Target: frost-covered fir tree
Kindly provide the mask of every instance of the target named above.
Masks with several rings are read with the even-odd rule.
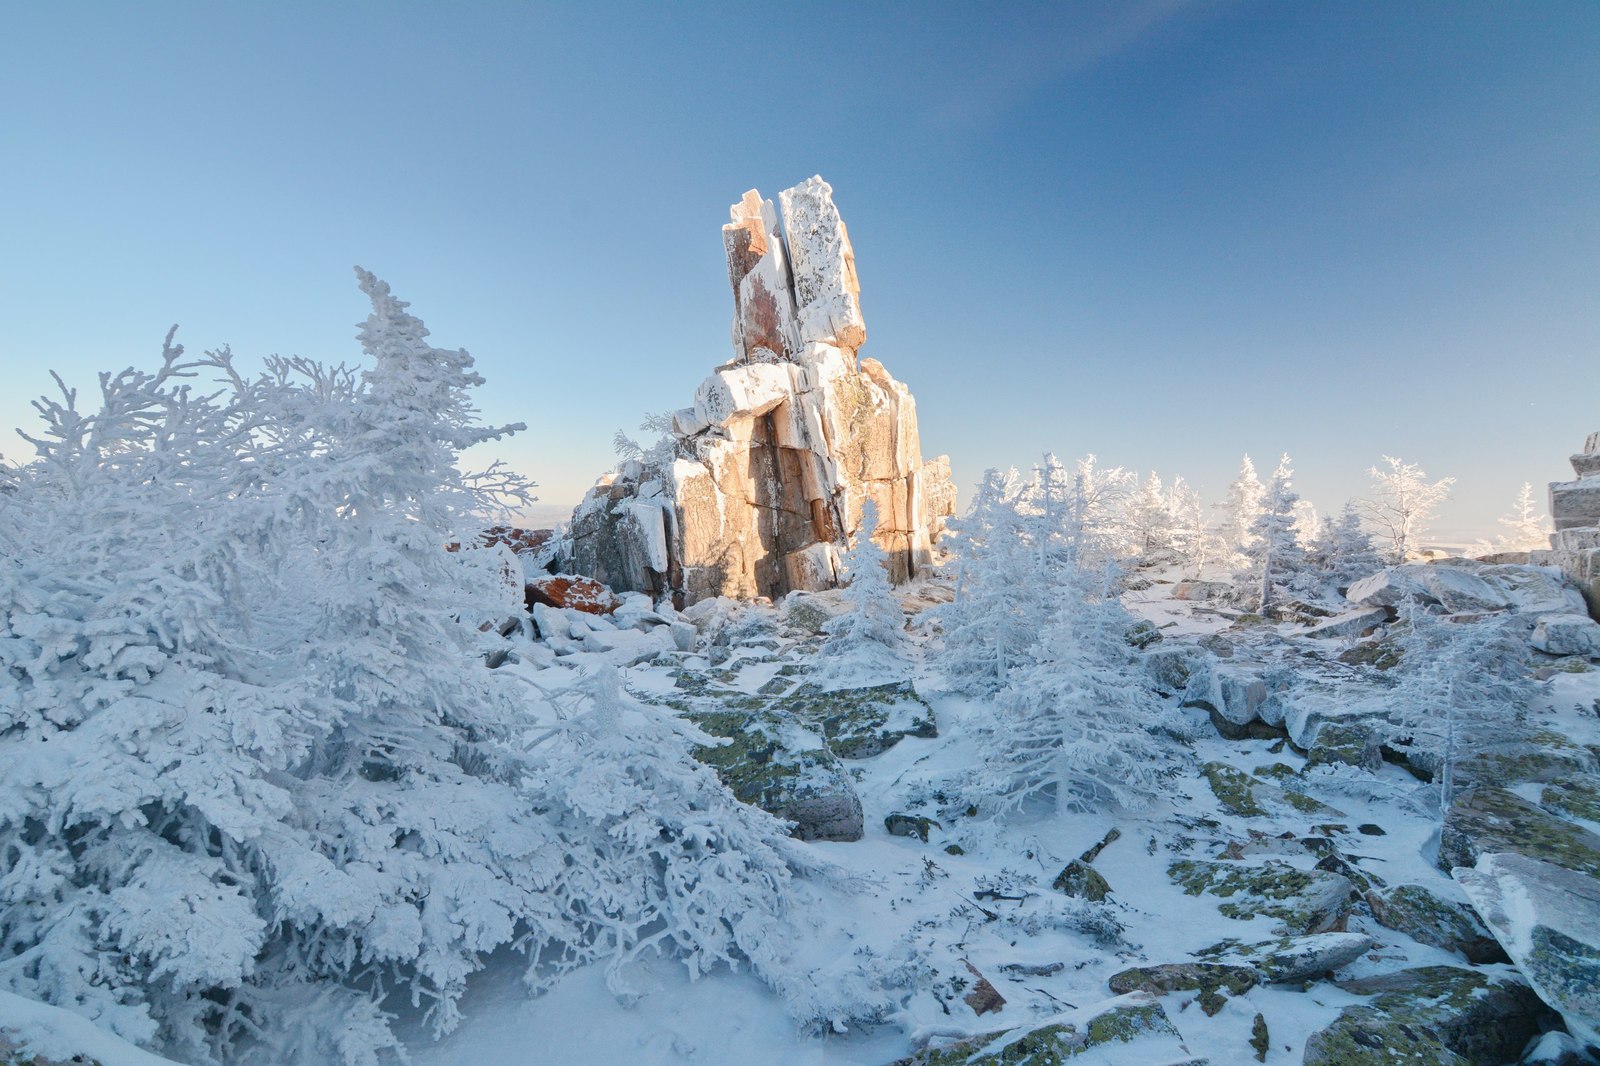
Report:
[[[43,403],[36,458],[0,503],[0,736],[0,987],[88,1014],[120,1034],[190,1061],[372,1063],[395,1044],[381,1002],[397,990],[425,1009],[438,1031],[454,1026],[466,979],[499,946],[524,947],[537,975],[655,947],[710,962],[742,952],[781,982],[796,979],[760,962],[755,940],[784,920],[791,853],[779,823],[741,808],[688,757],[694,739],[653,726],[602,743],[579,715],[552,709],[508,672],[483,669],[484,626],[521,605],[492,552],[444,552],[443,545],[481,527],[490,492],[522,490],[515,477],[461,475],[456,452],[513,428],[478,426],[469,393],[479,382],[469,355],[428,346],[425,329],[379,281],[360,274],[373,309],[359,336],[371,364],[364,374],[278,359],[260,379],[245,380],[225,353],[189,360],[169,341],[157,372],[103,375],[96,405],[80,410],[74,392]],[[645,777],[676,782],[620,825],[574,771],[620,780]],[[199,373],[222,379],[214,393],[189,388]],[[80,535],[86,513],[97,517],[94,537]]]
[[[1256,521],[1260,514],[1265,490],[1260,481],[1250,456],[1246,454],[1242,459],[1238,474],[1230,486],[1224,500],[1215,506],[1223,513],[1218,535],[1222,550],[1227,554],[1228,565],[1235,569],[1245,565],[1246,550],[1250,543]]]
[[[848,582],[841,595],[850,609],[824,624],[824,631],[829,635],[828,648],[833,653],[847,653],[874,647],[894,650],[904,642],[904,615],[896,601],[887,568],[887,555],[874,541],[879,519],[876,504],[869,499],[862,503],[860,524],[850,546],[841,559]]]
[[[1128,510],[1128,521],[1139,557],[1148,558],[1173,547],[1177,522],[1174,512],[1174,492],[1181,483],[1181,478],[1176,481],[1173,490],[1169,491],[1156,472],[1152,471],[1149,477],[1141,486],[1130,502]]]
[[[1198,579],[1214,555],[1216,536],[1206,523],[1206,509],[1198,492],[1190,486],[1180,477],[1175,477],[1168,495],[1168,511],[1171,516],[1173,547],[1183,561],[1185,573]]]
[[[1304,554],[1296,530],[1296,506],[1300,498],[1292,489],[1293,474],[1288,455],[1284,453],[1263,495],[1260,512],[1252,525],[1245,553],[1247,564],[1238,576],[1250,600],[1255,603],[1259,612],[1265,614],[1277,604],[1279,587],[1287,585],[1304,565]]]
[[[1128,683],[1138,668],[1126,637],[1133,620],[1106,591],[1105,577],[1073,566],[1058,576],[1056,605],[1043,628],[1031,662],[1011,675],[1009,683],[996,695],[992,717],[982,724],[977,739],[981,758],[970,791],[980,809],[998,814],[1042,800],[1062,809],[1138,808],[1150,800],[1173,762],[1172,746],[1153,732],[1161,706],[1142,685]]]
[[[1049,593],[1036,578],[1040,555],[1028,535],[1022,510],[1024,491],[1015,470],[986,470],[965,516],[951,523],[957,579],[956,600],[938,610],[944,634],[944,660],[948,676],[962,691],[988,692],[1004,684],[1016,667],[1030,660],[1030,649],[1037,639],[1040,615],[1048,601]]]
[[[1372,542],[1372,537],[1363,527],[1361,517],[1353,503],[1347,502],[1337,518],[1325,518],[1318,536],[1308,548],[1308,565],[1330,591],[1343,590],[1355,582],[1382,569],[1385,564]]]
[[[1082,566],[1092,570],[1107,570],[1103,565],[1128,558],[1138,550],[1128,517],[1128,505],[1137,486],[1137,475],[1121,467],[1101,467],[1095,455],[1091,454],[1076,461],[1071,476],[1063,479],[1070,487],[1075,502],[1071,517],[1076,532],[1077,550],[1082,556]],[[1052,455],[1046,465],[1055,460]]]

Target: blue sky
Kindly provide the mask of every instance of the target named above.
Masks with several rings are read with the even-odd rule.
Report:
[[[30,3],[10,6],[0,46],[0,427],[26,425],[50,367],[91,388],[96,370],[151,363],[171,322],[192,350],[229,344],[247,364],[270,352],[350,361],[363,306],[349,267],[372,268],[428,322],[437,344],[470,349],[487,379],[485,417],[531,425],[501,453],[540,482],[545,501],[570,504],[609,463],[612,431],[689,401],[699,379],[727,355],[730,306],[719,233],[728,205],[753,186],[768,196],[817,172],[829,180],[855,242],[869,338],[865,349],[916,392],[926,453],[949,452],[964,489],[989,465],[1025,465],[1046,449],[1186,478],[1217,499],[1246,450],[1264,467],[1290,451],[1303,493],[1327,510],[1366,490],[1365,468],[1391,453],[1459,482],[1437,530],[1490,532],[1521,484],[1569,477],[1565,459],[1600,422],[1600,5],[1586,3],[1252,3],[679,5]]]

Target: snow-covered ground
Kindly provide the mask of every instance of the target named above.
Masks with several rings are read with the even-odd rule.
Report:
[[[1163,712],[1189,739],[1182,767],[1145,811],[1090,814],[1034,808],[1004,819],[965,816],[942,803],[979,759],[973,739],[991,706],[955,692],[941,669],[939,632],[919,612],[951,595],[935,581],[899,593],[911,616],[907,640],[892,659],[832,661],[819,633],[790,625],[773,606],[733,607],[719,647],[677,650],[668,627],[598,631],[548,644],[522,644],[510,669],[551,693],[597,667],[620,667],[629,692],[664,709],[687,675],[715,676],[753,698],[787,678],[825,678],[835,688],[909,678],[938,725],[936,737],[906,736],[878,755],[846,762],[865,815],[862,840],[803,845],[837,873],[810,881],[812,935],[788,948],[797,967],[847,977],[863,970],[900,989],[885,1017],[834,1032],[799,1027],[782,997],[755,976],[722,968],[693,981],[680,960],[647,956],[621,975],[632,993],[619,999],[599,966],[573,973],[547,994],[530,998],[522,983],[524,959],[503,948],[471,982],[457,1030],[436,1041],[403,1002],[392,1003],[415,1066],[462,1066],[485,1062],[607,1066],[620,1063],[750,1063],[879,1066],[960,1037],[1089,1016],[1114,996],[1107,979],[1130,967],[1189,961],[1213,944],[1265,942],[1279,933],[1270,916],[1229,917],[1217,895],[1187,893],[1168,872],[1176,861],[1222,858],[1312,871],[1323,853],[1300,842],[1323,839],[1378,885],[1420,884],[1452,899],[1461,893],[1432,862],[1439,821],[1432,787],[1387,762],[1373,772],[1346,766],[1315,767],[1279,738],[1224,740],[1200,711],[1167,697]],[[1258,985],[1204,1009],[1197,991],[1168,992],[1160,1001],[1178,1034],[1093,1049],[1074,1062],[1251,1061],[1255,1019],[1264,1017],[1271,1036],[1267,1061],[1298,1062],[1308,1037],[1361,998],[1321,979],[1289,985]],[[1168,646],[1221,635],[1240,643],[1293,640],[1297,624],[1235,626],[1232,612],[1173,596],[1179,585],[1157,571],[1123,597],[1127,608],[1161,628]],[[75,1016],[7,997],[0,1001],[5,1030],[44,1053],[83,1052],[107,1066],[151,1066],[161,1060],[108,1037]],[[1531,722],[1582,743],[1600,743],[1600,672],[1558,672],[1540,687]],[[1356,977],[1424,965],[1461,965],[1460,956],[1382,926],[1358,903],[1343,925],[1373,941],[1341,974]],[[1107,902],[1092,904],[1051,888],[1066,864],[1115,832],[1092,862],[1111,889]],[[1220,798],[1214,785],[1218,766],[1232,767],[1261,790],[1256,814]],[[928,839],[890,834],[884,820],[894,813],[932,818]],[[982,977],[1004,1000],[1003,1008],[979,1017],[965,999]],[[1322,804],[1274,802],[1271,781],[1292,781],[1294,793]],[[813,597],[823,614],[840,611],[839,593]]]

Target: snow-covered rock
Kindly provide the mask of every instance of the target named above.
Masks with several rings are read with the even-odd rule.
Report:
[[[1346,595],[1350,602],[1363,606],[1393,606],[1407,599],[1417,599],[1423,602],[1437,604],[1449,613],[1503,610],[1513,605],[1513,600],[1505,591],[1490,583],[1467,566],[1408,563],[1389,567],[1351,585]]]
[[[1311,639],[1345,639],[1362,636],[1387,623],[1391,616],[1390,610],[1381,605],[1335,616],[1307,628],[1302,635]]]
[[[1600,880],[1513,852],[1481,854],[1475,868],[1454,870],[1454,877],[1536,993],[1563,1016],[1570,1031],[1582,1041],[1600,1048]]]
[[[1465,902],[1445,898],[1438,892],[1420,884],[1403,884],[1382,892],[1369,892],[1366,898],[1374,919],[1379,925],[1406,934],[1419,942],[1459,953],[1470,962],[1477,964],[1504,961],[1505,957],[1489,931]]]
[[[1303,1066],[1353,1066],[1358,1063],[1420,1063],[1462,1065],[1513,1062],[1530,1039],[1541,1031],[1539,1001],[1518,977],[1447,966],[1428,966],[1339,983],[1345,991],[1373,997],[1367,1002],[1346,1008],[1332,1025],[1313,1034],[1305,1045]]]
[[[783,227],[772,204],[753,190],[731,209],[723,238],[734,295],[733,360],[717,369],[696,390],[693,406],[671,415],[671,430],[658,445],[599,481],[574,512],[571,544],[575,568],[620,590],[638,590],[683,606],[718,595],[749,598],[833,587],[839,579],[839,551],[860,526],[863,503],[873,501],[880,517],[874,540],[889,554],[891,578],[899,583],[932,565],[932,546],[956,504],[947,458],[922,460],[914,398],[874,359],[856,360],[865,335],[851,245],[826,181],[814,178],[781,194]]]
[[[1542,614],[1536,622],[1531,641],[1537,650],[1556,655],[1580,655],[1592,658],[1600,658],[1600,625],[1583,613]]]
[[[1360,933],[1344,932],[1323,932],[1304,936],[1286,937],[1271,941],[1238,947],[1218,957],[1218,961],[1251,967],[1261,982],[1287,984],[1311,980],[1350,964],[1374,946],[1372,938]]]

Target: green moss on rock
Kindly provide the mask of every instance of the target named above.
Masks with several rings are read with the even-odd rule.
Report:
[[[1581,819],[1600,824],[1600,778],[1589,775],[1547,785],[1541,793],[1540,805],[1551,812],[1564,817]]]
[[[1109,884],[1103,876],[1089,864],[1081,860],[1073,860],[1061,871],[1052,883],[1052,888],[1069,896],[1080,898],[1093,902],[1103,902],[1111,891]]]
[[[1224,900],[1217,908],[1222,915],[1246,922],[1262,915],[1278,920],[1280,934],[1297,935],[1325,931],[1340,926],[1347,913],[1352,886],[1348,878],[1321,870],[1303,871],[1284,863],[1272,861],[1259,865],[1241,863],[1182,860],[1169,867],[1168,875],[1190,895],[1210,894]]]
[[[1366,1003],[1345,1009],[1332,1025],[1312,1035],[1305,1046],[1304,1066],[1364,1066],[1377,1063],[1428,1066],[1492,1066],[1515,1061],[1530,1038],[1538,1033],[1544,1010],[1529,988],[1514,976],[1494,976],[1458,967],[1439,966],[1418,968],[1340,984],[1347,992],[1374,997]]]
[[[1446,871],[1459,866],[1472,867],[1483,852],[1513,852],[1593,876],[1600,876],[1600,837],[1573,823],[1564,820],[1506,790],[1492,787],[1480,787],[1458,795],[1446,817],[1441,835],[1439,865]]]
[[[1269,812],[1257,801],[1254,791],[1254,783],[1249,775],[1226,764],[1218,762],[1208,762],[1202,766],[1201,770],[1213,792],[1224,809],[1240,817],[1265,817]]]

